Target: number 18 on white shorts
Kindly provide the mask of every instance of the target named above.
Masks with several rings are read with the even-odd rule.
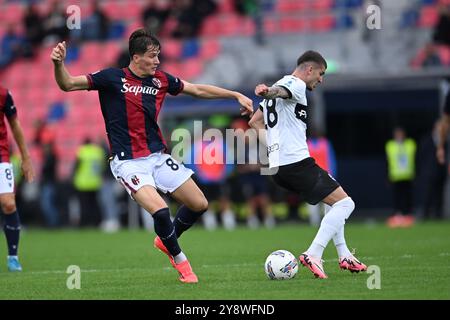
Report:
[[[7,162],[4,162],[0,163],[0,194],[9,193],[13,193],[14,191],[14,176],[13,171],[12,164]]]
[[[158,152],[145,157],[127,160],[119,160],[116,155],[110,163],[110,167],[113,174],[118,181],[122,183],[126,190],[131,195],[145,185],[150,185],[164,193],[171,193],[189,179],[194,172],[186,167],[181,163],[172,158],[169,154]]]

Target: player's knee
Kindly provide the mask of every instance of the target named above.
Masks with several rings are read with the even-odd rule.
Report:
[[[347,213],[347,218],[349,217],[354,210],[355,208],[355,204],[351,197],[347,197],[341,200],[337,203],[335,205],[337,204],[342,207],[344,208]]]
[[[347,197],[345,200],[345,204],[349,211],[353,211],[355,208],[355,204],[351,197]]]
[[[16,211],[16,204],[14,200],[14,199],[12,200],[6,200],[2,201],[0,205],[2,210],[4,214],[10,214]]]
[[[208,210],[208,206],[209,204],[207,199],[203,196],[200,200],[196,202],[195,206],[196,207],[192,209],[197,212],[202,212],[202,213]]]

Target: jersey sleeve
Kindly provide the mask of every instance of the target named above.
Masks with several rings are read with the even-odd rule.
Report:
[[[4,113],[8,119],[15,117],[17,115],[17,111],[13,101],[12,96],[8,90],[8,92],[6,96],[4,109]]]
[[[177,95],[183,90],[184,86],[184,85],[180,78],[175,77],[170,74],[166,73],[165,73],[168,83],[168,88],[167,92],[172,95]]]
[[[263,113],[264,111],[264,109],[266,100],[262,100],[259,104],[259,108]]]
[[[89,84],[89,90],[98,90],[105,89],[110,84],[111,80],[111,73],[110,69],[105,69],[87,75],[87,77]]]
[[[289,96],[288,99],[292,99],[297,101],[301,101],[305,97],[306,93],[305,91],[306,89],[306,85],[301,81],[296,81],[296,80],[289,77],[284,77],[274,84],[274,86],[278,86],[283,88],[287,91]]]

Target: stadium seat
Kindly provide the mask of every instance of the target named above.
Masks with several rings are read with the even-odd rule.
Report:
[[[307,28],[307,22],[301,17],[282,17],[279,22],[279,31],[283,33],[302,32]]]
[[[219,16],[217,15],[211,15],[213,16],[206,17],[202,24],[202,26],[200,30],[200,35],[204,37],[216,37],[221,35],[222,23]]]
[[[162,69],[168,73],[176,77],[180,77],[181,76],[180,71],[180,67],[178,63],[177,62],[173,62],[165,61],[161,66]]]
[[[418,26],[424,28],[430,28],[434,27],[437,23],[439,18],[439,15],[436,6],[425,6],[421,8],[420,15],[418,23]]]
[[[108,39],[111,40],[118,40],[122,38],[126,31],[126,27],[123,21],[114,21],[110,24],[108,32]]]
[[[201,73],[203,69],[203,65],[200,59],[196,58],[193,58],[183,61],[183,67],[181,73],[181,77],[187,79],[187,80],[191,80],[199,76]]]
[[[316,32],[330,31],[331,30],[335,27],[336,23],[334,16],[331,14],[325,14],[327,15],[323,15],[313,18],[311,21],[311,31]]]
[[[126,20],[131,22],[136,21],[141,21],[141,19],[142,13],[144,9],[142,2],[138,1],[125,1],[124,6],[126,10],[126,15],[122,14],[121,20]]]
[[[230,14],[226,15],[221,15],[222,21],[221,20],[222,26],[220,34],[222,36],[231,36],[238,35],[240,30],[241,30],[241,24],[243,20],[243,19],[240,15],[236,14]]]
[[[219,55],[221,50],[221,45],[219,41],[216,39],[213,38],[209,39],[204,39],[201,44],[200,53],[200,58],[204,60],[209,60]]]
[[[220,0],[218,4],[218,13],[231,13],[235,11],[233,0]]]
[[[276,12],[283,13],[294,13],[302,11],[308,8],[309,6],[309,0],[278,0],[275,8]]]
[[[272,35],[278,33],[279,31],[279,24],[278,17],[271,16],[267,16],[266,18],[265,16],[263,23],[264,33],[268,35]]]
[[[241,27],[241,31],[238,33],[246,36],[252,36],[255,34],[256,28],[255,23],[252,18],[248,17],[244,17],[242,20]]]
[[[97,42],[87,42],[83,44],[82,49],[82,57],[83,61],[93,59],[99,59],[102,52],[101,44]]]
[[[4,11],[1,18],[1,23],[7,25],[12,24],[17,25],[21,25],[17,23],[22,20],[23,15],[25,7],[24,6],[21,2],[13,2],[8,4],[7,9],[5,8],[0,11]]]
[[[103,54],[102,58],[105,66],[110,66],[115,64],[120,53],[120,46],[119,42],[115,41],[109,41],[102,44],[102,54]]]
[[[312,9],[316,10],[325,11],[330,9],[333,8],[334,4],[334,0],[314,0],[316,1],[312,1],[311,6]]]
[[[197,39],[186,39],[183,43],[182,47],[182,51],[181,56],[183,59],[188,58],[194,57],[198,56],[200,48],[199,49],[199,44]]]
[[[343,14],[338,14],[335,20],[335,28],[338,29],[343,30],[350,29],[354,27],[355,23],[352,16],[349,14],[345,13]]]
[[[181,41],[174,39],[166,39],[163,44],[162,50],[163,52],[163,56],[168,59],[178,59],[181,57],[182,49],[182,45]]]
[[[127,7],[123,5],[123,3],[119,1],[104,1],[102,2],[101,3],[101,7],[106,15],[110,20],[123,20],[127,19],[127,15],[128,9]]]

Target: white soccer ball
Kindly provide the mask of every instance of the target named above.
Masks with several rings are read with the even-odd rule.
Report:
[[[279,280],[290,279],[294,278],[298,271],[298,263],[296,257],[290,252],[286,250],[278,250],[271,253],[267,258],[265,262],[265,270],[266,274],[270,279],[275,280]]]

